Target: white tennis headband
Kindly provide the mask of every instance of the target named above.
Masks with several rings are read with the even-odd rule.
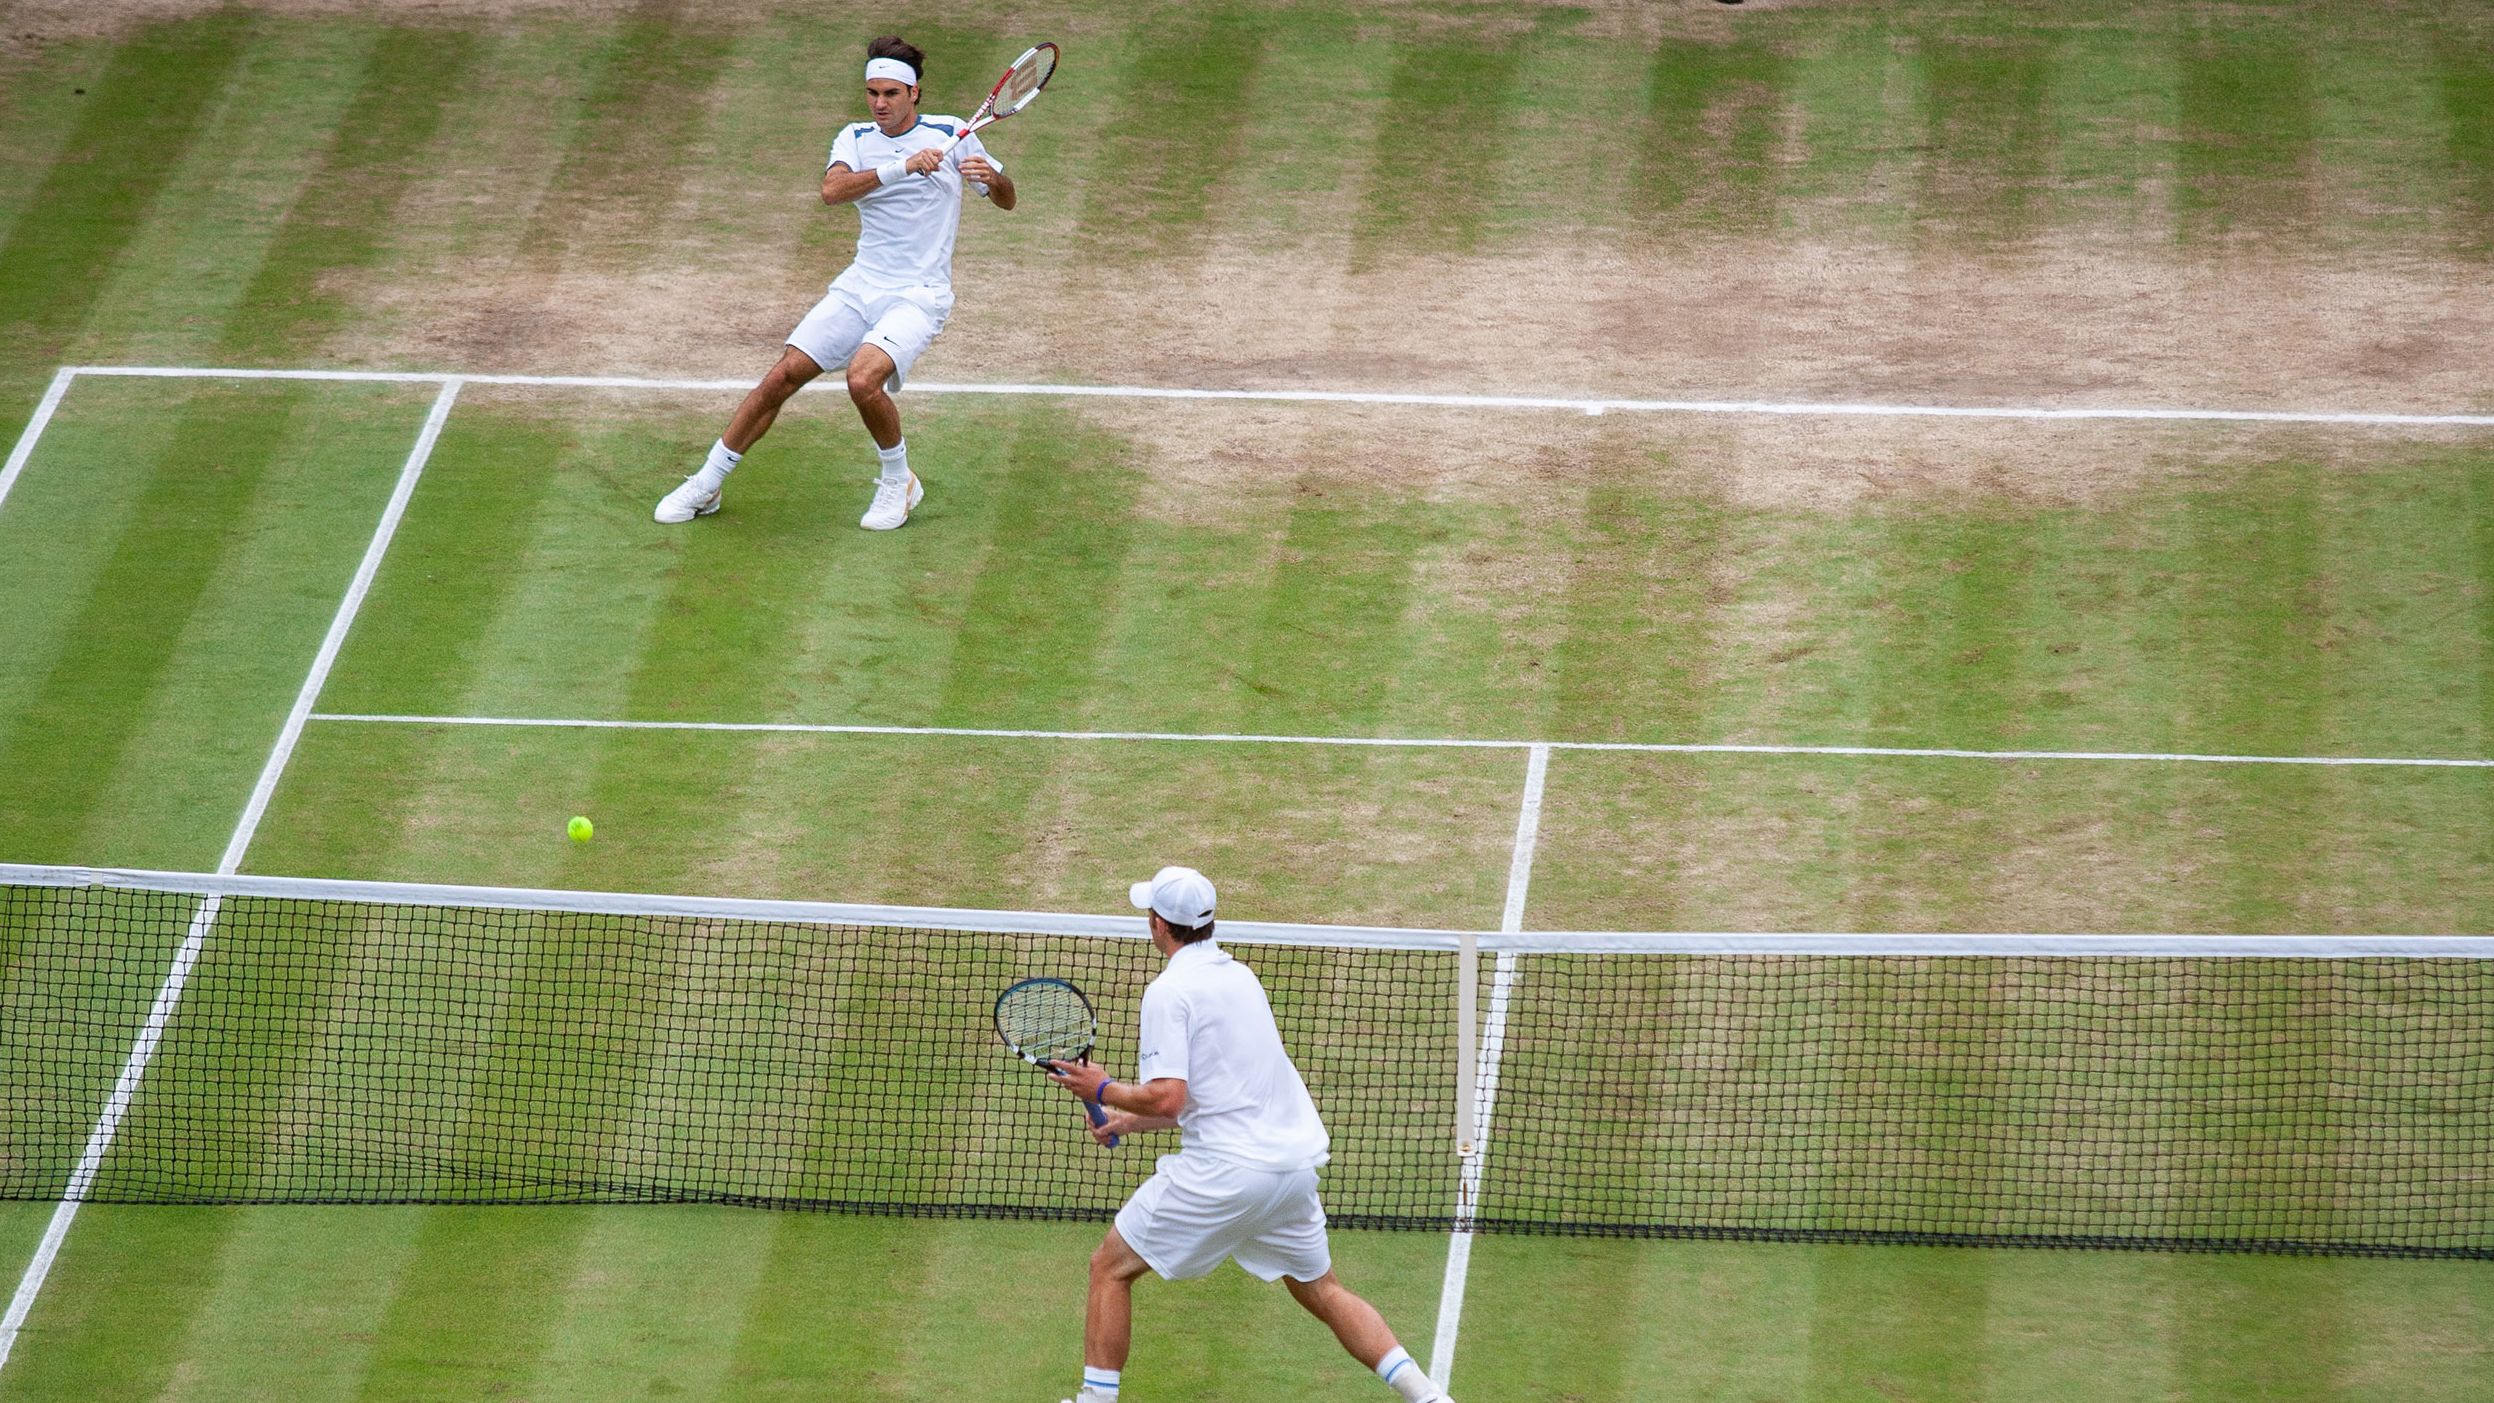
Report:
[[[865,69],[865,78],[869,80],[880,78],[892,79],[914,87],[918,85],[917,73],[910,65],[898,59],[887,57],[878,57],[869,59]]]

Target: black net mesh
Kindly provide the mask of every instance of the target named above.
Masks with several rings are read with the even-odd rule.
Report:
[[[721,1202],[914,1214],[1103,1219],[1151,1169],[1155,1136],[1110,1152],[1089,1142],[1078,1104],[1003,1049],[990,1017],[997,993],[1035,974],[1071,979],[1098,1005],[1101,1061],[1131,1070],[1137,1003],[1160,958],[1141,940],[230,896],[202,923],[200,897],[123,889],[0,886],[0,1199],[60,1198],[186,933],[207,937],[86,1197],[112,1202]],[[1482,989],[1496,996],[1494,1116],[1467,1225],[1488,1229],[1680,1236],[2205,1248],[2494,1257],[2494,960],[1525,955],[1481,958]],[[1338,1225],[1445,1229],[1457,1224],[1455,956],[1445,950],[1262,944],[1224,941],[1257,971],[1334,1139],[1324,1196]]]

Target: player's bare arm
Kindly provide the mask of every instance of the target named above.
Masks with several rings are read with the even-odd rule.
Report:
[[[1160,1078],[1144,1083],[1114,1081],[1106,1069],[1094,1063],[1059,1063],[1053,1065],[1048,1075],[1080,1100],[1100,1106],[1109,1113],[1104,1122],[1090,1127],[1094,1141],[1105,1145],[1130,1133],[1179,1128],[1178,1114],[1185,1107],[1187,1083],[1180,1078]]]
[[[965,179],[985,185],[988,199],[997,209],[1009,211],[1015,207],[1018,198],[1016,188],[1010,178],[985,157],[973,156],[961,162],[960,169]]]
[[[827,205],[837,205],[855,201],[888,183],[880,170],[854,171],[844,163],[835,162],[826,170],[822,184],[822,200]],[[932,148],[915,152],[897,164],[903,176],[921,176],[930,174],[940,167],[944,157]]]

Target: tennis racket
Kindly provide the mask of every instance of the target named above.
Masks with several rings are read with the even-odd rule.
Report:
[[[1058,1062],[1086,1063],[1096,1040],[1096,1017],[1088,998],[1072,983],[1056,978],[1030,978],[1015,984],[998,997],[994,1011],[995,1028],[1009,1050],[1033,1065],[1048,1071]],[[1099,1105],[1085,1103],[1092,1125],[1104,1125],[1107,1117]],[[1110,1149],[1119,1146],[1118,1136],[1106,1141]]]
[[[1059,51],[1054,43],[1044,42],[1027,50],[1007,68],[973,118],[957,133],[938,148],[939,154],[949,153],[962,139],[1017,113],[1030,105],[1049,80],[1057,64]]]

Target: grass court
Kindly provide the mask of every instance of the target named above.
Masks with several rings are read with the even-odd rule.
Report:
[[[1026,205],[964,213],[956,320],[915,372],[921,380],[1537,397],[2489,415],[2494,25],[2467,4],[1396,4],[1051,5],[1005,12],[460,3],[422,12],[272,4],[0,5],[0,435],[21,450],[0,517],[0,861],[211,871],[241,830],[244,873],[1084,912],[1117,910],[1132,870],[1183,859],[1222,882],[1225,917],[1496,930],[1517,899],[1524,930],[2486,933],[2494,902],[2494,429],[2481,424],[1894,418],[907,391],[900,402],[928,502],[897,534],[857,532],[873,460],[836,390],[799,397],[705,522],[661,529],[648,511],[724,423],[735,389],[77,374],[68,365],[748,381],[849,250],[854,216],[814,204],[822,146],[856,110],[851,52],[895,29],[934,55],[928,107],[958,111],[1024,42],[1056,38],[1067,60],[1043,102],[993,134]],[[857,1219],[715,1208],[90,1207],[81,1210],[0,1376],[2,1399],[1050,1398],[1072,1391],[1090,1226]],[[1471,1399],[2493,1398],[2494,1278],[2482,1263],[1487,1238],[1474,1244],[1450,1388]],[[1131,1398],[1383,1397],[1284,1296],[1228,1270],[1206,1283],[1139,1287]],[[1340,1233],[1340,1266],[1426,1362],[1447,1272],[1442,1236]],[[288,717],[386,521],[386,547],[300,726]],[[1550,745],[1526,890],[1512,880],[1531,744]],[[54,1204],[0,1204],[0,1263],[29,1261]],[[244,808],[291,732],[256,824]]]

